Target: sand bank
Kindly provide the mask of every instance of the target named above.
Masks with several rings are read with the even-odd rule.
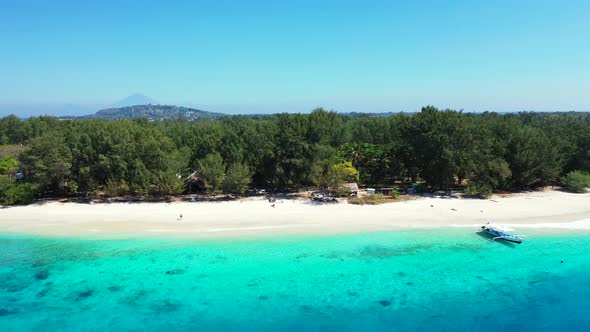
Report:
[[[371,206],[361,206],[344,203],[319,205],[305,200],[290,200],[278,201],[274,208],[263,198],[238,201],[207,203],[113,203],[109,204],[49,203],[0,209],[0,233],[19,233],[56,236],[87,236],[110,237],[150,236],[230,237],[235,236],[261,236],[291,234],[332,234],[420,228],[453,227],[477,227],[486,221],[509,226],[518,230],[531,228],[575,232],[590,232],[590,194],[571,194],[555,191],[517,194],[507,198],[495,197],[486,200],[446,198],[428,198]]]

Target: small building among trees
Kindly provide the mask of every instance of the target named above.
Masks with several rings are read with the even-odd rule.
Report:
[[[394,192],[394,188],[381,188],[377,190],[377,192],[382,194],[386,196],[390,196]]]

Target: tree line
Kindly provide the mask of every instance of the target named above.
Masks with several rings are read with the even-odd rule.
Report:
[[[318,109],[308,114],[281,114],[265,116],[230,116],[215,120],[206,119],[194,122],[180,119],[171,121],[125,120],[62,120],[51,117],[38,117],[22,120],[12,115],[0,119],[0,204],[28,203],[35,197],[86,195],[169,195],[199,191],[211,193],[242,193],[249,187],[286,191],[344,181],[358,181],[361,185],[397,187],[413,183],[424,183],[430,189],[464,188],[470,195],[487,195],[494,190],[526,189],[544,185],[559,184],[569,172],[578,171],[582,174],[590,170],[590,113],[533,113],[503,114],[489,113],[475,114],[439,109],[429,106],[414,114],[399,113],[385,117],[341,115],[335,112]]]

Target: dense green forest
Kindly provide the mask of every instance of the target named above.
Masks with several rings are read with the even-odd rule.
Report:
[[[61,120],[51,117],[39,117],[23,120],[11,115],[0,120],[0,204],[28,203],[35,197],[48,197],[104,194],[109,195],[170,195],[190,191],[240,193],[251,187],[283,191],[295,190],[309,186],[356,180],[366,186],[401,186],[414,182],[423,182],[431,189],[463,188],[471,195],[486,195],[498,189],[516,190],[561,183],[568,173],[575,171],[583,175],[590,170],[590,113],[525,113],[501,115],[494,113],[472,114],[426,107],[416,114],[395,114],[387,117],[349,116],[317,109],[310,114],[282,114],[255,117],[230,116],[215,120],[186,121],[110,120],[99,119],[77,120]]]

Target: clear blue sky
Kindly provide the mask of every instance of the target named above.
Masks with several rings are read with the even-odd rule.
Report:
[[[317,106],[344,111],[413,111],[427,104],[473,111],[568,110],[590,110],[590,1],[517,1],[320,1],[224,1],[58,1],[1,0],[0,5],[0,104],[109,104],[138,91],[162,103],[192,105],[215,111],[306,111]]]

